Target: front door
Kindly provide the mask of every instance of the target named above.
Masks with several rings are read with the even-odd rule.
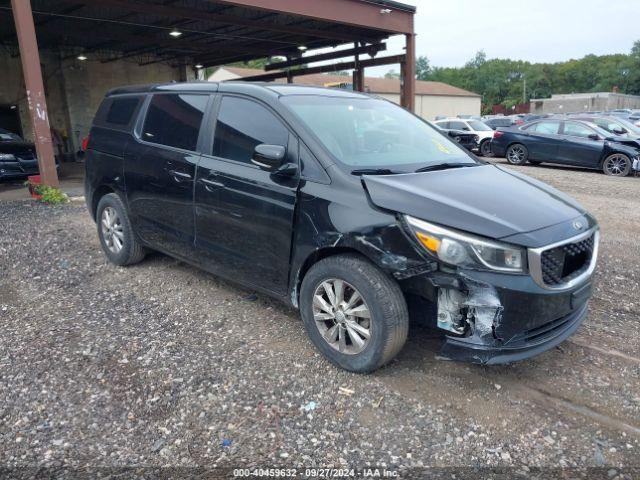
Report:
[[[559,152],[559,159],[564,163],[573,165],[597,168],[604,149],[604,139],[598,138],[599,139],[590,138],[590,135],[597,135],[596,131],[581,123],[572,121],[564,122],[563,139]]]
[[[125,152],[125,182],[131,220],[136,231],[142,239],[160,250],[187,258],[192,257],[194,248],[193,189],[196,169],[200,156],[197,152],[200,128],[209,96],[184,94],[155,94],[150,100],[145,119],[138,138],[127,145]]]
[[[251,162],[255,146],[262,144],[287,146],[287,161],[298,164],[297,141],[277,115],[264,105],[250,99],[224,95],[221,99],[214,132],[212,155],[204,155],[197,169],[195,194],[196,247],[207,268],[239,281],[279,294],[287,293],[292,234],[299,176],[281,176],[262,170]]]

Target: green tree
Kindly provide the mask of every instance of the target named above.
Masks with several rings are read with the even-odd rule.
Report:
[[[392,69],[393,70],[389,70],[384,76],[384,78],[391,79],[398,79],[400,78],[400,74],[394,70]]]
[[[416,78],[419,80],[428,80],[432,72],[432,70],[428,58],[425,56],[419,56],[416,61]]]
[[[483,95],[484,112],[489,111],[493,105],[500,104],[508,108],[532,98],[545,98],[554,94],[584,92],[609,91],[616,87],[623,93],[640,94],[640,40],[635,43],[630,54],[606,55],[602,56],[588,55],[583,58],[554,63],[532,63],[507,59],[488,59],[484,51],[480,51],[461,68],[429,67],[426,78],[451,84]]]

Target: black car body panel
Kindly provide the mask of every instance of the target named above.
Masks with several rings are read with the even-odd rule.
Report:
[[[373,204],[385,209],[418,217],[427,221],[491,238],[500,238],[524,232],[534,231],[549,225],[558,224],[582,215],[584,211],[580,206],[553,189],[528,181],[527,177],[519,177],[504,169],[491,165],[416,174],[384,176],[367,176],[363,179]],[[506,197],[511,199],[508,203],[503,201]]]
[[[522,144],[528,149],[528,160],[579,166],[587,168],[600,169],[605,158],[614,153],[622,153],[635,160],[640,154],[640,142],[633,139],[626,139],[612,135],[600,135],[601,130],[594,124],[580,120],[568,119],[564,120],[552,119],[543,119],[515,128],[499,128],[491,144],[492,151],[497,156],[505,156],[510,146],[516,144]],[[598,136],[593,138],[575,136],[566,133],[567,124],[577,124]],[[556,131],[536,131],[536,126],[541,123],[558,126]]]
[[[458,335],[449,333],[444,352],[454,358],[489,363],[523,358],[550,348],[573,331],[585,317],[590,271],[576,284],[560,289],[547,288],[529,274],[509,274],[446,266],[422,248],[406,226],[405,215],[491,239],[503,238],[523,248],[537,248],[560,241],[570,241],[577,233],[595,232],[598,226],[580,205],[562,193],[528,177],[481,163],[465,168],[396,175],[353,175],[339,164],[313,131],[279,100],[286,95],[316,95],[345,98],[364,98],[361,94],[299,86],[250,84],[235,82],[119,88],[108,94],[91,131],[86,163],[86,202],[93,216],[100,196],[114,191],[126,202],[135,232],[146,245],[298,307],[301,281],[314,262],[333,254],[349,252],[363,256],[398,282],[408,301],[414,317],[435,325],[440,290],[455,290],[462,300],[458,308],[474,318],[475,326]],[[232,123],[255,115],[224,118],[221,113],[226,98],[241,99],[261,108],[287,137],[286,173],[264,171],[254,165],[235,162],[217,151],[213,132],[223,131],[237,137]],[[186,149],[154,145],[143,126],[152,95],[181,94],[209,95],[194,148]],[[111,103],[118,99],[128,99],[129,116],[120,125],[108,124]]]
[[[0,159],[0,179],[7,178],[15,178],[38,174],[39,170],[34,144],[24,142],[15,135],[11,135],[12,140],[0,140],[0,156],[5,156]]]

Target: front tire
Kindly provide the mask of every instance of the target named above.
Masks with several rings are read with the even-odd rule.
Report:
[[[509,146],[506,153],[506,158],[509,163],[513,165],[523,165],[527,162],[528,158],[528,149],[524,145],[520,144],[514,144]]]
[[[99,202],[96,213],[98,235],[103,249],[107,257],[110,262],[120,266],[130,265],[140,262],[144,257],[146,253],[144,248],[136,237],[132,227],[124,204],[118,195],[113,192],[102,197]]]
[[[402,348],[407,338],[409,318],[406,302],[398,284],[374,265],[358,256],[349,254],[332,256],[316,263],[305,276],[300,290],[300,310],[308,335],[314,344],[327,359],[337,366],[346,370],[359,373],[371,372],[392,360]]]
[[[493,157],[493,153],[491,147],[491,141],[490,139],[486,139],[481,143],[480,148],[480,154],[484,157]]]
[[[627,156],[619,153],[614,154],[610,155],[604,160],[603,165],[603,171],[606,175],[613,176],[623,177],[629,175],[632,167],[631,159]]]

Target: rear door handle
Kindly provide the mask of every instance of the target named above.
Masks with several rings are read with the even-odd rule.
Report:
[[[191,180],[193,178],[190,174],[174,170],[170,170],[168,173],[178,182]]]
[[[221,182],[216,181],[204,178],[203,177],[200,181],[204,186],[207,191],[212,192],[216,190],[216,189],[223,188],[225,185]]]

